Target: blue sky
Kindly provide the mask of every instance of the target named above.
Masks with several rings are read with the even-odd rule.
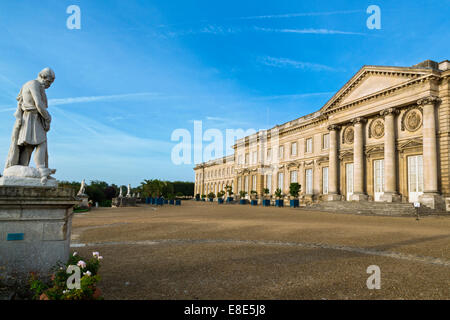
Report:
[[[49,137],[50,167],[58,169],[56,178],[60,180],[104,180],[112,183],[137,185],[144,179],[154,178],[193,181],[193,164],[174,165],[171,160],[171,149],[177,144],[169,139],[174,129],[183,128],[193,133],[193,120],[203,121],[203,131],[209,128],[226,129],[264,129],[299,117],[317,110],[364,65],[410,66],[427,59],[438,61],[449,59],[450,27],[450,0],[398,1],[211,1],[127,0],[113,1],[18,0],[0,2],[0,162],[6,159],[14,119],[15,99],[23,83],[34,78],[41,69],[48,66],[55,70],[57,80],[47,92],[53,121]],[[81,8],[81,30],[68,30],[66,8],[73,3]],[[381,10],[381,30],[369,30],[366,25],[368,5],[377,4]]]

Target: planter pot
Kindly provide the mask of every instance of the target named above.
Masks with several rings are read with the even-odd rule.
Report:
[[[213,202],[213,198],[209,198],[209,202]]]
[[[181,204],[181,200],[175,200],[175,204],[176,206],[180,206]]]
[[[281,199],[277,199],[276,201],[275,199],[275,205],[278,207],[283,207],[284,203],[285,202]]]
[[[162,198],[158,198],[157,201],[157,205],[161,205],[161,207],[164,203],[164,199]]]
[[[218,201],[219,204],[223,204],[224,203],[224,199],[223,198],[219,198]]]
[[[295,208],[299,207],[299,200],[297,199],[291,199],[290,202],[290,206],[291,208]]]
[[[196,198],[196,201],[200,201],[200,198]]]
[[[233,202],[233,197],[227,197],[227,198],[226,202],[229,203]]]
[[[242,206],[243,205],[247,204],[247,200],[245,199],[240,199],[239,202]]]
[[[175,201],[176,200],[173,199],[169,200],[169,204],[172,205],[176,204],[175,203]]]
[[[202,201],[206,201],[205,197],[204,199],[203,197]]]
[[[264,199],[263,202],[263,206],[270,206],[271,205],[270,200],[271,199]]]
[[[256,200],[251,200],[251,205],[253,206],[257,206],[258,205],[258,201]]]
[[[164,200],[164,204],[168,204],[169,200],[165,199]]]

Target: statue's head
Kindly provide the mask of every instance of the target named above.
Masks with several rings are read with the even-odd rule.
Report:
[[[55,75],[54,71],[50,68],[46,68],[41,71],[40,71],[38,76],[38,80],[44,85],[45,89],[48,89],[54,81],[55,79]]]

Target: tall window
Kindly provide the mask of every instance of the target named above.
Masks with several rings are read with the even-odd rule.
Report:
[[[255,191],[257,190],[256,182],[257,178],[256,180],[257,176],[255,175],[253,175],[252,178],[252,190],[256,190]]]
[[[240,177],[238,177],[238,191],[237,189],[238,193],[240,191],[242,191],[242,178]]]
[[[280,172],[279,174],[278,172],[278,188],[282,190],[283,192],[284,188],[284,173]]]
[[[291,171],[290,174],[290,183],[297,183],[298,181],[297,176],[298,178],[298,172],[296,171]]]
[[[323,149],[328,149],[329,147],[329,134],[324,134],[323,137],[323,144],[322,142]]]
[[[269,148],[267,150],[267,157],[266,157],[268,161],[270,161],[272,157],[272,150],[273,149]]]
[[[306,172],[306,194],[313,194],[313,170],[311,169],[307,169]]]
[[[249,191],[249,176],[245,176],[244,179],[244,191],[248,192],[247,193],[248,195]]]
[[[323,189],[323,194],[328,194],[328,167],[323,167],[322,171]]]
[[[255,151],[254,150],[253,155],[252,163],[255,164],[257,163],[257,152]]]
[[[249,153],[245,154],[245,164],[249,164],[249,154],[247,154]]]
[[[306,138],[306,151],[307,153],[311,153],[312,151],[313,145],[312,141],[313,142],[312,138],[308,138],[307,140]]]
[[[296,156],[297,154],[297,143],[295,142],[293,143],[291,143],[291,155]]]
[[[238,164],[243,164],[243,155],[239,155],[238,160]]]
[[[269,194],[272,194],[272,175],[270,174],[269,173],[266,177],[266,188],[269,189]]]
[[[283,159],[284,153],[284,146],[279,146],[279,156],[278,154],[279,159]]]

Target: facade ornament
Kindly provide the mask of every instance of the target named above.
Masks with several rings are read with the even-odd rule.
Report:
[[[338,131],[341,127],[339,125],[333,124],[331,125],[330,125],[326,128],[330,131]]]
[[[418,130],[422,125],[423,119],[423,111],[421,107],[417,107],[413,106],[415,107],[411,107],[405,111],[402,117],[401,122],[401,129],[402,131],[406,130],[410,132],[414,132]]]
[[[419,99],[417,102],[418,105],[423,106],[421,105],[433,104],[435,105],[441,102],[441,99],[438,97],[430,95],[430,96]]]
[[[369,133],[369,138],[372,138],[379,139],[383,137],[385,131],[384,122],[382,118],[377,118],[373,120],[372,120],[369,126],[368,135]]]
[[[353,126],[348,126],[344,129],[342,137],[342,143],[347,144],[353,144],[354,138],[354,130]]]

